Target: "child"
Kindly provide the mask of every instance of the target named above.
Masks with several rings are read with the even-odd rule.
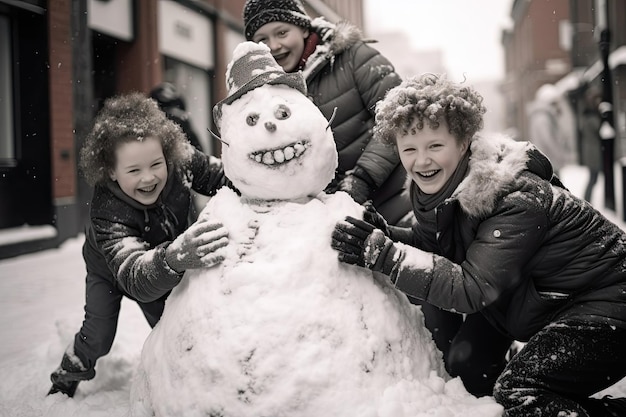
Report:
[[[85,317],[82,327],[64,354],[59,368],[51,374],[52,386],[49,394],[61,392],[72,398],[80,381],[94,378],[96,360],[109,352],[115,336],[122,297],[127,296],[138,303],[151,327],[155,326],[163,311],[165,300],[171,289],[179,283],[186,269],[212,266],[224,260],[220,249],[228,244],[227,232],[221,223],[202,218],[188,228],[187,221],[190,208],[190,188],[206,195],[212,195],[226,182],[221,161],[194,149],[187,141],[180,127],[168,119],[154,101],[139,93],[133,93],[106,100],[81,151],[80,166],[88,183],[95,186],[83,251],[87,271]]]
[[[327,119],[333,120],[332,127],[338,153],[339,165],[334,179],[328,187],[326,192],[345,191],[359,204],[371,199],[378,211],[392,224],[411,221],[411,208],[405,188],[405,175],[394,149],[372,140],[375,104],[389,89],[398,85],[401,81],[390,62],[364,41],[361,32],[354,26],[344,22],[334,25],[322,18],[310,19],[300,0],[247,0],[244,6],[243,13],[246,40],[265,43],[270,49],[278,64],[288,73],[302,71],[307,83],[308,94]]]
[[[332,243],[341,261],[369,268],[408,295],[424,301],[424,315],[436,340],[437,326],[446,327],[450,340],[439,340],[450,374],[459,375],[470,392],[486,388],[479,382],[482,375],[488,379],[502,362],[512,339],[527,343],[508,363],[495,382],[492,395],[505,409],[504,416],[626,416],[626,399],[588,398],[626,376],[626,271],[626,234],[583,200],[572,195],[557,179],[547,158],[528,142],[518,142],[506,137],[479,137],[485,111],[481,96],[468,86],[455,84],[442,77],[430,74],[406,81],[389,92],[376,108],[376,138],[396,145],[403,165],[412,181],[410,191],[417,222],[410,238],[385,224],[378,215],[368,210],[363,220],[348,218],[337,225]],[[475,355],[484,356],[473,363]]]

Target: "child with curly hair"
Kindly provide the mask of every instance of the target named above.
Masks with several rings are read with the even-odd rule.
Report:
[[[421,302],[426,326],[430,329],[450,374],[461,378],[469,392],[475,395],[492,395],[505,409],[504,416],[626,416],[626,398],[589,398],[626,377],[626,255],[626,234],[583,200],[571,194],[554,175],[549,160],[529,142],[519,142],[503,136],[481,137],[485,109],[480,95],[470,87],[454,83],[441,76],[428,74],[407,80],[389,92],[376,108],[375,138],[395,145],[411,182],[410,194],[417,224],[410,230],[389,226],[374,210],[366,210],[362,219],[349,218],[337,224],[331,244],[343,262],[371,269],[374,275]],[[526,344],[507,364],[504,357],[514,339]]]
[[[154,327],[162,314],[166,297],[181,280],[186,269],[214,266],[223,260],[223,249],[228,243],[228,233],[221,223],[200,217],[190,228],[188,222],[191,203],[191,189],[205,195],[212,195],[222,186],[228,183],[220,160],[194,149],[188,142],[180,127],[165,116],[155,101],[137,92],[108,99],[99,113],[80,153],[80,167],[87,182],[94,187],[83,252],[87,272],[86,285],[85,317],[81,328],[64,354],[60,366],[51,374],[52,386],[48,394],[60,392],[72,397],[80,381],[94,378],[96,360],[108,353],[114,340],[122,298],[126,296],[137,302],[150,326]]]

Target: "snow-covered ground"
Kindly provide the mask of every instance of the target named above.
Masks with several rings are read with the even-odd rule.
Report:
[[[81,325],[83,316],[85,269],[81,254],[82,236],[67,241],[59,248],[0,261],[0,395],[0,417],[56,416],[61,417],[120,417],[128,415],[130,379],[139,359],[142,345],[150,330],[138,307],[132,302],[124,299],[116,339],[111,352],[98,362],[97,375],[92,381],[82,382],[74,399],[69,399],[63,395],[45,396],[50,386],[49,374],[58,364],[65,348]],[[576,195],[582,195],[587,175],[585,168],[570,166],[562,171],[563,181]],[[602,180],[596,186],[592,202],[611,219],[626,229],[626,225],[616,214],[603,209]],[[604,392],[617,396],[626,396],[626,380]],[[619,206],[622,198],[619,192],[616,197]],[[616,184],[616,190],[621,190],[621,184]]]

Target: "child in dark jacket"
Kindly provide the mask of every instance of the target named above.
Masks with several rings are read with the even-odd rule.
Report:
[[[86,180],[94,189],[83,252],[87,270],[85,316],[82,327],[64,354],[60,366],[51,375],[53,385],[49,394],[60,392],[72,397],[80,381],[94,378],[96,360],[108,353],[114,340],[122,297],[126,296],[137,302],[151,327],[155,326],[163,311],[165,300],[172,288],[179,284],[186,269],[214,266],[223,260],[222,250],[228,243],[227,232],[221,223],[202,217],[188,228],[192,189],[204,195],[211,195],[227,183],[220,160],[197,150],[190,145],[180,127],[159,110],[156,102],[139,93],[131,93],[107,100],[98,115],[81,151],[80,167]]]
[[[492,395],[505,409],[504,416],[626,416],[626,398],[589,398],[626,377],[626,234],[585,201],[571,194],[554,175],[549,160],[528,142],[518,142],[506,137],[482,137],[477,134],[483,125],[484,108],[481,96],[470,87],[449,82],[446,78],[430,74],[406,81],[389,92],[377,106],[375,136],[382,141],[395,144],[401,160],[412,181],[410,192],[417,223],[411,231],[389,227],[375,211],[365,211],[364,220],[348,218],[336,226],[332,243],[341,261],[369,268],[376,276],[412,297],[423,301],[425,321],[441,351],[451,376],[460,376],[469,391],[477,395]],[[524,348],[506,363],[504,357],[512,340],[525,342]]]

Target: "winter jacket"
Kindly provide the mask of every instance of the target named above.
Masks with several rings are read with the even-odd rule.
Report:
[[[392,224],[411,211],[408,194],[405,190],[406,174],[395,149],[372,139],[372,128],[374,124],[374,111],[376,103],[383,98],[386,92],[402,82],[391,63],[376,50],[363,41],[361,33],[356,27],[347,23],[331,24],[322,18],[315,18],[312,30],[319,35],[320,41],[312,55],[307,60],[303,72],[307,82],[308,94],[327,119],[331,118],[336,107],[336,113],[331,127],[333,131],[338,153],[338,168],[333,182],[329,188],[331,192],[350,170],[364,171],[371,181],[374,191],[370,196],[379,212]]]
[[[436,208],[437,239],[430,247],[422,246],[419,237],[419,225],[415,225],[415,247],[396,243],[385,259],[386,269],[397,288],[410,295],[447,310],[463,313],[481,312],[499,330],[517,340],[526,341],[541,328],[561,317],[607,323],[626,329],[626,234],[586,202],[574,196],[567,190],[551,183],[552,169],[547,158],[528,142],[518,142],[502,137],[492,138],[476,138],[472,143],[468,174],[450,197]]]
[[[128,297],[143,302],[149,302],[157,299],[166,294],[181,281],[182,274],[170,269],[165,260],[165,250],[175,238],[187,229],[191,199],[190,188],[204,195],[212,195],[226,182],[221,161],[195,150],[193,156],[183,167],[169,167],[167,183],[158,200],[155,204],[148,206],[143,205],[126,195],[116,182],[110,181],[95,187],[90,210],[90,219],[83,248],[83,254],[88,271],[109,280],[119,287]]]

